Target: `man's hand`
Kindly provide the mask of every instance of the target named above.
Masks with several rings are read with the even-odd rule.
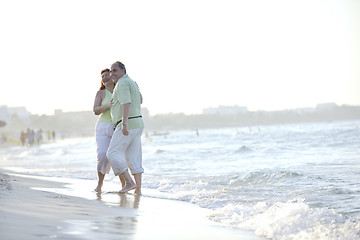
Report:
[[[122,133],[126,136],[130,135],[129,134],[128,127],[127,129],[127,124],[123,124],[122,129]]]
[[[130,111],[130,104],[132,103],[126,103],[122,105],[122,132],[125,136],[129,135],[127,122],[128,120],[129,115]]]

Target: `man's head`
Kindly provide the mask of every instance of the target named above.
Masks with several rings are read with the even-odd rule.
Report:
[[[111,65],[111,72],[110,74],[114,82],[116,83],[120,77],[121,78],[125,73],[126,75],[126,69],[124,64],[118,61]]]

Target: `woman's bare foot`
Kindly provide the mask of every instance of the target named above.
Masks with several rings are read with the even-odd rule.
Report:
[[[102,184],[98,184],[98,186],[94,189],[96,193],[97,191],[98,193],[101,192]]]

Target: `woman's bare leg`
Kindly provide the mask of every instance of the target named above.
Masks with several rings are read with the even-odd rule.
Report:
[[[101,172],[98,172],[98,184],[96,188],[94,190],[97,192],[101,192],[101,187],[102,189],[103,181],[105,176],[106,175],[101,173]]]
[[[122,185],[123,188],[125,185],[125,180],[123,176],[122,175],[121,173],[119,176],[120,181]]]

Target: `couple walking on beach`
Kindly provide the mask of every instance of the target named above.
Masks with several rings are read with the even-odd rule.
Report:
[[[94,190],[100,193],[105,175],[109,173],[111,168],[113,169],[115,176],[119,176],[122,186],[120,193],[125,193],[131,190],[135,189],[135,194],[141,195],[141,180],[144,170],[142,167],[142,160],[141,137],[143,131],[144,125],[141,114],[141,109],[142,97],[138,85],[127,75],[125,65],[118,61],[112,64],[111,69],[105,69],[100,72],[102,77],[100,90],[96,94],[93,110],[95,114],[99,116],[96,126],[97,157],[98,185]],[[134,177],[135,183],[127,170],[130,169],[131,173]]]

